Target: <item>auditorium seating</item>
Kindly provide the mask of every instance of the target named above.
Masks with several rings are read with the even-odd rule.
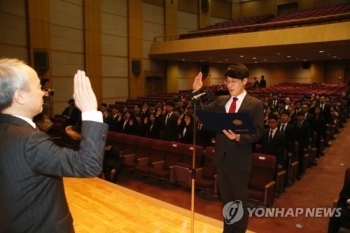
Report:
[[[218,193],[217,179],[217,175],[216,168],[213,164],[212,162],[214,154],[214,147],[207,147],[204,152],[204,160],[203,167],[199,168],[196,169],[195,177],[196,177],[195,181],[195,185],[196,189],[204,190],[205,191],[209,192],[210,196],[213,193]]]
[[[171,167],[170,180],[171,183],[179,184],[185,187],[191,187],[190,184],[192,167],[193,163],[193,152],[195,152],[195,163],[194,167],[195,169],[201,167],[203,158],[203,153],[204,149],[202,146],[196,145],[195,148],[190,144],[185,144],[184,146],[182,158],[180,162]]]
[[[258,153],[253,153],[252,164],[251,175],[248,187],[248,191],[249,199],[257,204],[257,205],[262,204],[268,207],[272,206],[274,202],[274,198],[276,182],[274,180],[275,168],[276,162],[276,158],[271,155],[266,155]]]
[[[141,158],[138,159],[138,165],[134,167],[136,168],[134,170],[135,172],[144,176],[148,176],[150,171],[154,166],[154,163],[159,161],[163,161],[165,157],[165,154],[167,143],[166,141],[159,140],[153,139],[152,141],[151,139],[150,151],[149,156]]]
[[[165,159],[161,161],[156,162],[153,164],[153,168],[150,169],[149,174],[150,176],[160,180],[165,180],[170,181],[170,173],[171,167],[182,161],[182,158],[185,144],[176,142],[167,142],[166,148]]]
[[[179,39],[185,39],[199,37],[211,36],[237,33],[252,32],[262,30],[270,30],[284,28],[307,26],[318,24],[322,24],[347,20],[350,20],[350,4],[348,3],[343,4],[328,6],[305,10],[300,10],[274,17],[275,16],[271,14],[237,19],[233,19],[211,25],[204,28],[179,35]]]
[[[139,137],[139,138],[136,145],[136,149],[134,154],[125,154],[123,153],[124,158],[123,165],[124,167],[130,169],[128,170],[133,171],[136,165],[137,167],[138,163],[138,160],[145,157],[149,157],[149,155],[151,148],[151,143],[152,139],[143,137]]]

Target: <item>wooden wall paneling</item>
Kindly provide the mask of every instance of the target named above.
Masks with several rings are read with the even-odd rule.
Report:
[[[101,17],[100,0],[84,0],[83,8],[84,24],[84,40],[85,70],[87,74],[91,81],[92,86],[96,95],[98,103],[101,103],[103,98],[102,82],[102,78],[101,49],[102,51],[101,44],[102,41],[101,36]]]

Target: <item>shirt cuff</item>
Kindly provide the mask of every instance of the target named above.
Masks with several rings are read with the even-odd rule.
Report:
[[[98,111],[89,111],[85,112],[82,112],[82,121],[93,121],[103,123],[103,119],[102,112]]]

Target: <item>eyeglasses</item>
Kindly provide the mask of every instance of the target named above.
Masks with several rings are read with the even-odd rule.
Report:
[[[238,83],[240,80],[226,80],[223,82],[227,85],[231,85],[230,84],[234,85]]]

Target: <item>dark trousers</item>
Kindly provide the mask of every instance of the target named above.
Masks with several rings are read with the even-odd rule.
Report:
[[[227,224],[224,218],[224,233],[243,233],[247,230],[249,215],[247,208],[248,196],[248,186],[250,175],[250,171],[233,171],[227,168],[223,167],[217,167],[217,176],[218,184],[220,195],[223,205],[225,205],[229,202],[236,201],[241,201],[243,207],[244,213],[242,218],[238,221],[233,224]]]
[[[330,217],[328,228],[328,233],[338,233],[339,230],[341,226],[345,223],[349,222],[350,220],[350,213],[349,209],[346,208],[348,207],[341,206],[341,216],[334,216]]]

